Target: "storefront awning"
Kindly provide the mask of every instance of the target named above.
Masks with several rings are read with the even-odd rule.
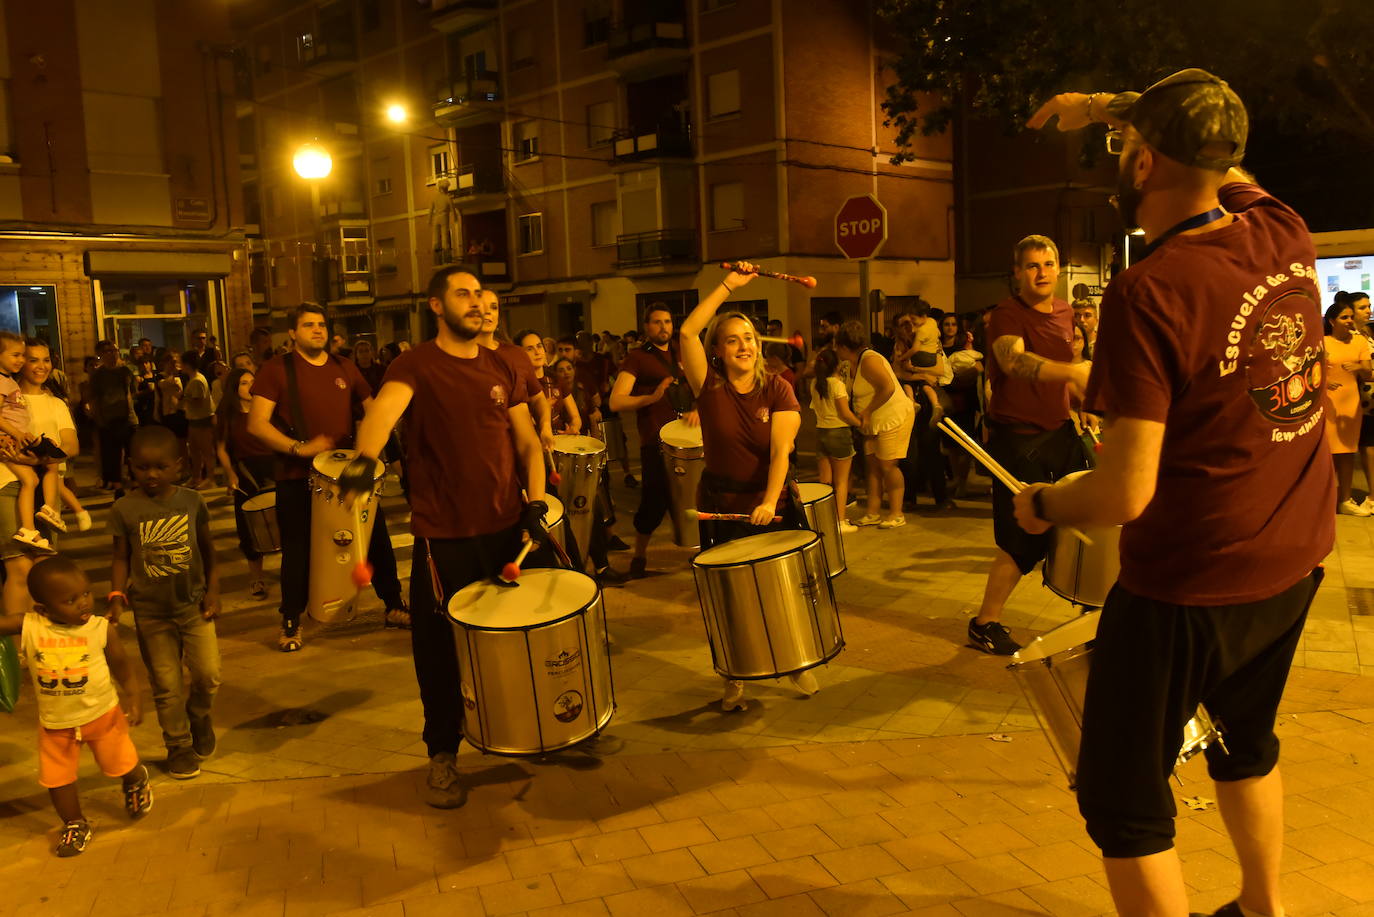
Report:
[[[134,274],[178,278],[218,278],[228,276],[231,271],[232,258],[229,252],[106,251],[93,250],[85,252],[86,269],[89,276],[101,276]]]

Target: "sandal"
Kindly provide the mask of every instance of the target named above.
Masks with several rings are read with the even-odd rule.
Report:
[[[57,553],[48,540],[44,538],[35,529],[20,528],[12,538],[40,555],[52,555]]]
[[[410,630],[412,625],[410,611],[404,604],[399,607],[387,609],[384,616],[384,629],[395,629]]]
[[[58,532],[66,533],[67,526],[61,517],[60,512],[50,505],[44,504],[36,513],[37,518],[41,519]]]
[[[301,650],[303,643],[303,636],[299,622],[290,627],[283,623],[278,642],[279,649],[283,652],[296,652]]]

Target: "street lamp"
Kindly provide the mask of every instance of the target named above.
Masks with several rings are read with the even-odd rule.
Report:
[[[297,174],[302,178],[309,180],[323,179],[329,175],[332,169],[332,158],[326,148],[316,141],[303,143],[296,151],[293,158],[293,166]]]
[[[387,106],[385,114],[388,120],[393,124],[399,125],[405,123],[408,119],[408,112],[404,105],[398,103],[394,103]]]

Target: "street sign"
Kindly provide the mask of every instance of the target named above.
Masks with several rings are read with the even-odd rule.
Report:
[[[849,198],[837,212],[835,222],[835,243],[848,260],[871,259],[878,254],[888,237],[887,216],[885,208],[871,193]]]

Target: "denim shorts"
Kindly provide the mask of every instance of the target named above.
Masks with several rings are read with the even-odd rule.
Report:
[[[852,427],[846,426],[834,428],[817,428],[817,450],[820,455],[830,459],[840,460],[852,458],[855,453],[852,431]]]

